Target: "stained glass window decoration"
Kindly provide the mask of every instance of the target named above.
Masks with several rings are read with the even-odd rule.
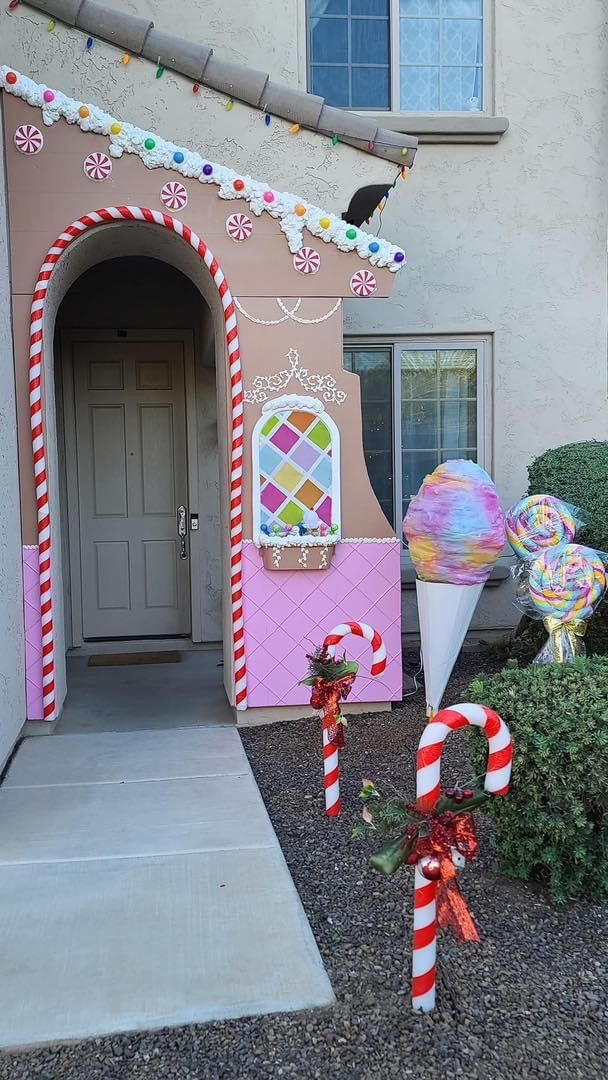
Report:
[[[259,545],[301,546],[303,542],[309,544],[334,542],[340,539],[340,487],[339,430],[319,399],[289,395],[265,403],[252,435],[253,501],[253,541]]]

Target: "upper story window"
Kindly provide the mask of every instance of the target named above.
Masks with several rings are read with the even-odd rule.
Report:
[[[384,110],[426,112],[481,112],[484,107],[484,0],[308,0],[309,66],[310,91],[324,97],[329,105],[359,110]]]

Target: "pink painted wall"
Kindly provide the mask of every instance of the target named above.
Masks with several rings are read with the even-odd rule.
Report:
[[[26,696],[26,715],[28,720],[40,720],[44,719],[42,688],[42,649],[39,566],[38,548],[23,546],[23,556],[24,606],[25,638]]]
[[[259,550],[252,544],[245,544],[243,574],[245,637],[248,660],[249,706],[254,707],[303,705],[309,703],[310,689],[297,685],[307,672],[306,655],[321,644],[326,634],[337,624],[346,620],[366,622],[382,634],[387,650],[387,667],[382,676],[370,677],[371,650],[368,643],[352,636],[344,641],[348,656],[360,661],[360,668],[350,700],[359,702],[400,701],[402,693],[400,543],[339,543],[330,567],[320,571],[277,571],[264,569]]]

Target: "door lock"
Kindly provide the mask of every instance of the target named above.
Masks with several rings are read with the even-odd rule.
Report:
[[[186,539],[188,528],[187,521],[188,517],[186,507],[183,505],[178,505],[176,512],[177,533],[180,539],[180,558],[185,559],[188,557]]]

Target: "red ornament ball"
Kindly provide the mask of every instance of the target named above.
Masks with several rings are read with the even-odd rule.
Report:
[[[441,860],[435,856],[425,856],[418,863],[420,871],[424,877],[431,881],[437,881],[441,876]]]
[[[18,76],[15,72],[9,71],[6,76],[6,81],[9,85],[13,85],[17,83]]]
[[[233,186],[234,190],[239,191],[243,191],[245,187],[244,181],[240,179],[233,180]]]

